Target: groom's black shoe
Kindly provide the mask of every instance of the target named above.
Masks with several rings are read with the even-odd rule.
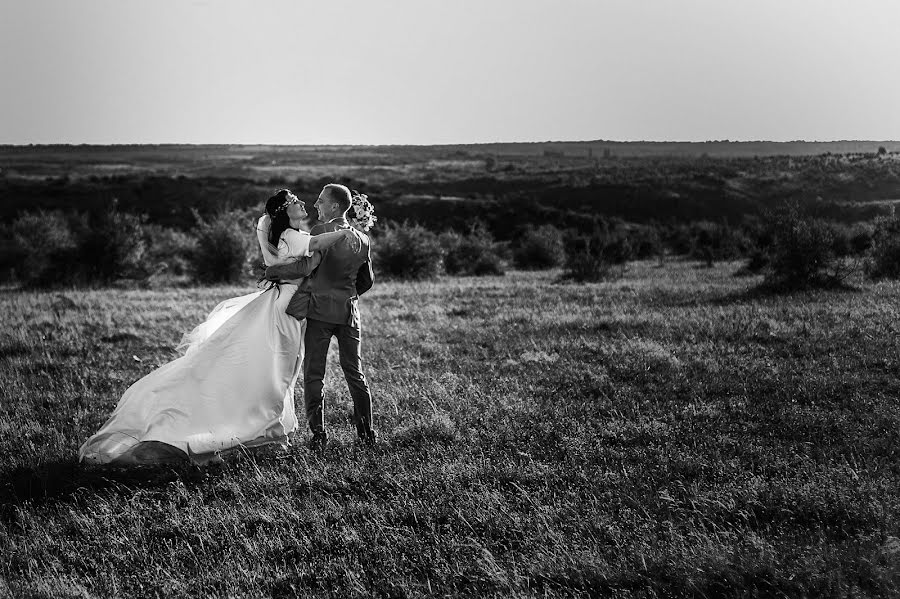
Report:
[[[312,438],[310,439],[308,447],[312,450],[320,453],[324,453],[327,443],[327,434],[324,432],[317,432],[319,433],[314,433]]]
[[[358,430],[358,436],[360,440],[364,445],[371,446],[375,445],[377,441],[377,431],[370,429],[365,431],[361,430]]]

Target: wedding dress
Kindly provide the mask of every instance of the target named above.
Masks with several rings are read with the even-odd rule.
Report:
[[[297,426],[294,404],[294,390],[303,359],[303,340],[306,324],[284,313],[287,305],[297,288],[297,284],[281,284],[280,287],[225,300],[215,307],[206,320],[183,338],[179,347],[185,354],[160,367],[139,380],[126,390],[111,416],[101,429],[81,446],[78,457],[84,462],[98,464],[149,464],[189,459],[196,463],[204,463],[229,450],[272,443],[288,445],[288,436]],[[310,255],[309,234],[291,229],[285,231],[276,250],[267,243],[269,217],[262,217],[257,227],[260,246],[267,266]]]

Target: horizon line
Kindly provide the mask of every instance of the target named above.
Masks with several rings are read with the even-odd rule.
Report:
[[[86,147],[135,146],[226,146],[317,147],[427,147],[460,146],[513,145],[548,144],[580,144],[597,143],[620,144],[751,144],[755,143],[778,144],[804,143],[809,144],[852,143],[900,143],[900,140],[888,139],[840,139],[818,140],[797,139],[791,140],[747,139],[674,140],[634,140],[592,139],[590,140],[555,140],[470,142],[448,143],[297,143],[237,142],[124,142],[100,143],[92,142],[12,143],[0,142],[0,147]]]

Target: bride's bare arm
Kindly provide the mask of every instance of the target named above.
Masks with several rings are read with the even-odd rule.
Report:
[[[354,232],[350,229],[344,229],[338,231],[318,234],[311,237],[309,247],[310,251],[320,251],[331,247],[341,240],[355,238]]]

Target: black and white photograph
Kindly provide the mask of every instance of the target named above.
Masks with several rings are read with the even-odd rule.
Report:
[[[876,598],[900,595],[900,2],[878,0],[0,0],[0,599],[199,598],[547,598]]]

